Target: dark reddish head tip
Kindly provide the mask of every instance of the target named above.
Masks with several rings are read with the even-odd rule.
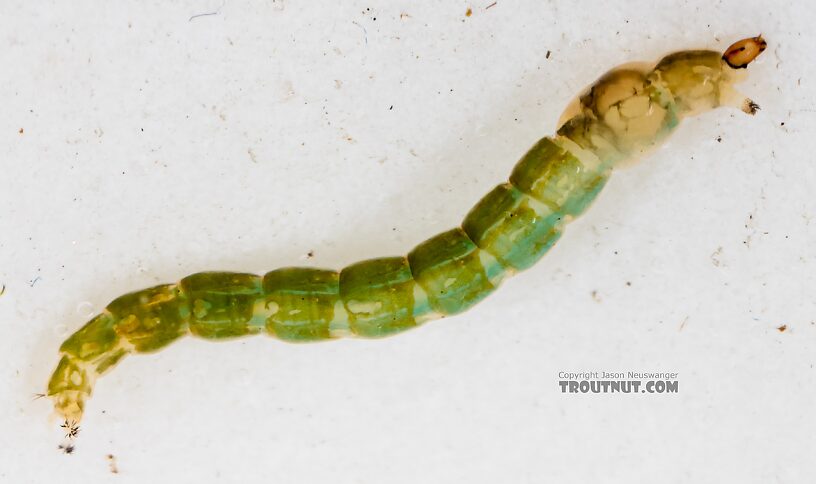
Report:
[[[767,42],[760,35],[756,37],[743,39],[736,42],[727,48],[723,54],[722,58],[729,66],[735,69],[744,68],[764,51],[767,46]]]

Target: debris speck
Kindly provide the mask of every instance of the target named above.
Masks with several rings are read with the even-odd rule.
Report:
[[[75,448],[73,444],[60,444],[57,448],[66,454],[71,454],[74,452]]]
[[[253,148],[248,148],[247,151],[248,155],[249,155],[251,160],[253,163],[257,163],[258,162],[256,156],[256,155],[252,149]]]
[[[749,232],[749,233],[743,241],[743,243],[746,247],[750,249],[753,235],[757,233],[754,220],[754,214],[749,212],[749,217],[744,226]]]
[[[118,474],[119,472],[118,468],[116,464],[116,459],[114,455],[109,453],[106,457],[106,460],[107,458],[109,464],[110,472],[114,474]]]
[[[314,256],[314,252],[315,251],[311,250],[307,253],[307,258],[313,258]]]
[[[489,5],[486,8],[485,6],[485,10],[489,9],[497,5],[497,2],[495,1]]]
[[[188,22],[193,20],[194,19],[199,17],[210,16],[218,15],[220,11],[224,6],[227,0],[223,0],[221,6],[216,10],[212,12],[202,13],[200,14],[196,14],[192,16],[188,19]]]
[[[549,59],[551,55],[551,51],[549,50],[547,50],[545,57],[547,59]]]
[[[471,17],[473,12],[471,8],[467,8],[465,15],[467,17]]]
[[[404,12],[400,14],[400,19],[403,20],[410,18],[411,18],[411,15],[407,13]]]
[[[712,262],[712,263],[715,267],[719,267],[721,264],[721,262],[718,257],[722,255],[723,247],[721,246],[709,256]]]
[[[368,45],[367,31],[366,30],[364,26],[355,21],[352,21],[352,23],[356,25],[362,29],[364,34],[364,36],[365,44]]]
[[[785,332],[787,329],[787,325],[785,324],[782,325],[776,328],[780,333]]]
[[[593,290],[591,293],[591,296],[593,300],[600,303],[602,301],[597,290]]]
[[[6,288],[5,284],[3,284],[1,288],[0,286],[0,296],[4,295]]]
[[[24,132],[24,128],[20,127],[18,132],[19,134],[23,134]],[[783,124],[784,126],[784,123]]]
[[[626,281],[626,285],[629,286],[633,285],[632,284],[630,281]]]
[[[678,331],[682,331],[684,328],[689,318],[690,317],[686,316],[681,323],[680,327],[679,327]]]
[[[36,277],[30,281],[29,280],[29,285],[30,287],[34,287],[34,286],[41,278],[42,277],[38,276]]]
[[[722,137],[720,136],[719,135],[716,139],[717,142],[722,142]]]

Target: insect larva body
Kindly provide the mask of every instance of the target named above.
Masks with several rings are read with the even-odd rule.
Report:
[[[652,69],[625,68],[609,72],[580,97],[574,115],[570,115],[554,136],[543,138],[526,153],[512,171],[508,181],[495,187],[470,210],[460,227],[436,235],[411,250],[407,256],[364,260],[338,271],[307,268],[282,268],[261,276],[241,273],[209,272],[194,274],[174,284],[156,286],[122,296],[61,344],[62,357],[48,385],[48,395],[54,399],[57,412],[67,420],[79,421],[95,379],[128,354],[155,352],[186,334],[217,340],[262,333],[293,342],[321,341],[344,336],[372,338],[394,335],[432,319],[465,311],[494,291],[504,278],[533,265],[557,242],[566,224],[586,210],[606,183],[614,167],[655,147],[675,128],[683,117],[724,105],[737,106],[751,112],[755,106],[732,90],[735,69],[746,65],[743,52],[731,46],[724,56],[712,51],[686,51],[667,56]],[[741,40],[759,53],[765,46],[761,38]]]

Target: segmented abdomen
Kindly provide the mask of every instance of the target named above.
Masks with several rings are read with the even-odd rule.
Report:
[[[253,274],[218,272],[197,273],[177,283],[157,286],[121,296],[108,305],[106,310],[66,340],[60,349],[63,357],[49,384],[49,395],[63,394],[72,398],[90,394],[93,380],[129,352],[150,352],[160,349],[188,332],[206,339],[221,339],[263,333],[291,342],[319,341],[349,335],[360,337],[382,337],[410,329],[427,320],[464,311],[492,292],[505,276],[532,266],[559,239],[566,221],[581,214],[605,184],[612,166],[564,137],[542,139],[516,164],[509,181],[494,188],[471,209],[461,227],[436,235],[416,247],[405,257],[389,257],[361,261],[338,271],[309,268],[286,268],[274,270],[261,277]]]

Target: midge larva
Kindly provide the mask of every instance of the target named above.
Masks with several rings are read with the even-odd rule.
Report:
[[[319,341],[346,336],[370,338],[394,335],[432,319],[464,312],[495,290],[504,278],[533,265],[554,245],[568,222],[584,212],[606,183],[613,169],[659,145],[683,118],[722,106],[737,107],[752,115],[759,107],[733,89],[747,65],[767,47],[760,36],[737,41],[722,54],[706,50],[681,51],[664,57],[653,68],[625,66],[610,71],[589,88],[567,112],[556,135],[540,139],[517,163],[507,181],[494,188],[469,211],[460,227],[439,234],[414,247],[407,256],[370,259],[336,270],[292,267],[274,270],[263,276],[242,273],[210,272],[194,274],[175,284],[165,284],[121,296],[60,345],[61,358],[46,389],[72,437],[97,377],[115,366],[126,354],[155,352],[187,334],[214,340],[264,333],[289,342]]]

